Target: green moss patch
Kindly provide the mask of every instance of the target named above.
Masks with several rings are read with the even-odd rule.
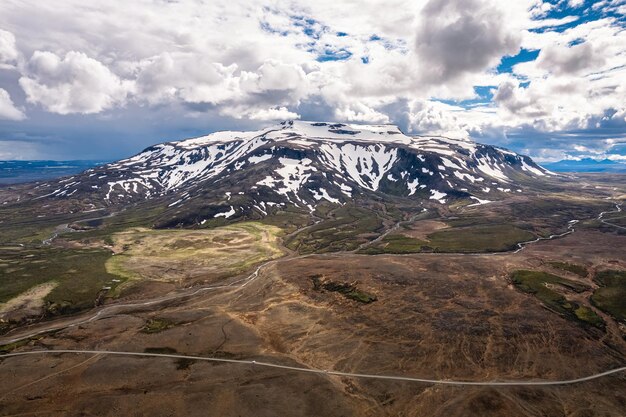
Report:
[[[496,224],[459,227],[454,227],[435,232],[428,235],[426,240],[416,239],[400,233],[385,236],[380,242],[359,252],[365,254],[392,253],[396,254],[426,252],[455,253],[469,253],[498,252],[516,249],[518,243],[534,239],[535,235],[530,232],[511,225]]]
[[[148,347],[144,349],[145,354],[146,353],[163,354],[176,354],[178,353],[176,349],[169,347]]]
[[[605,270],[597,273],[595,280],[600,286],[592,295],[591,300],[594,305],[612,316],[616,319],[626,323],[626,271],[610,270]]]
[[[7,263],[8,267],[0,268],[0,302],[6,302],[32,287],[47,282],[55,281],[57,284],[44,299],[47,315],[53,315],[71,313],[93,307],[101,302],[104,297],[108,296],[124,279],[106,271],[105,264],[111,256],[110,252],[106,250],[83,249],[85,250],[68,249],[42,248],[40,249],[26,249],[19,252],[0,251],[0,259]]]
[[[499,225],[485,225],[447,229],[433,233],[428,236],[429,244],[436,252],[491,252],[506,251],[515,249],[518,243],[531,240],[536,237],[530,232],[511,225],[503,224]]]
[[[345,206],[334,210],[331,217],[291,237],[285,243],[288,248],[303,253],[317,253],[353,250],[369,240],[366,235],[376,235],[383,227],[382,221],[374,211],[359,207]]]
[[[314,290],[322,292],[324,291],[333,292],[337,292],[343,295],[344,297],[357,302],[367,304],[371,303],[377,300],[376,296],[361,290],[354,284],[348,283],[340,283],[333,281],[324,280],[320,275],[311,276],[310,278],[313,283]]]
[[[159,333],[175,326],[175,323],[169,321],[164,319],[156,318],[154,319],[149,319],[141,330],[144,333],[151,334],[155,333]]]
[[[175,361],[177,370],[187,370],[197,361],[194,359],[184,358],[180,358]]]
[[[44,336],[38,336],[36,337],[23,339],[15,342],[3,345],[0,345],[0,354],[5,354],[10,353],[19,348],[25,346],[29,344],[34,340],[38,340],[42,338]]]
[[[548,273],[540,271],[518,270],[511,275],[512,282],[519,290],[534,295],[545,305],[550,309],[568,318],[573,319],[600,328],[604,328],[604,321],[591,309],[585,306],[582,306],[568,299],[558,291],[568,290],[579,293],[590,289],[589,286]]]
[[[587,268],[585,266],[571,263],[567,262],[561,262],[555,261],[553,262],[547,262],[551,267],[569,272],[577,275],[585,278],[588,274]]]
[[[383,247],[385,253],[395,253],[399,254],[406,253],[412,253],[432,250],[427,242],[399,234],[391,234],[382,239]]]

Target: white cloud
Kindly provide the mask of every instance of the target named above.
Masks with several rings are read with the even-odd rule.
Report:
[[[436,83],[453,81],[467,72],[479,72],[497,64],[502,56],[516,53],[521,43],[521,39],[514,22],[508,21],[501,5],[491,1],[467,0],[430,0],[422,10],[415,42],[415,50],[418,60],[423,63],[421,77],[424,81]]]
[[[26,118],[23,112],[17,108],[15,106],[8,92],[0,87],[0,119],[13,120],[22,120]]]
[[[255,120],[283,120],[298,119],[299,117],[298,113],[290,112],[286,107],[281,107],[279,108],[272,108],[259,110],[252,112],[249,116],[250,119]]]
[[[536,62],[536,65],[540,68],[555,74],[579,74],[591,68],[599,68],[605,63],[605,58],[600,51],[595,50],[594,46],[588,42],[584,42],[573,46],[557,45],[551,45],[541,50]]]
[[[406,107],[407,123],[409,130],[426,135],[437,135],[461,139],[465,139],[475,136],[486,137],[501,136],[504,125],[499,119],[495,106],[478,106],[468,109],[458,106],[430,100],[417,100],[409,100]]]
[[[335,109],[335,118],[338,120],[344,120],[350,122],[355,122],[378,123],[382,124],[391,122],[390,121],[389,117],[383,113],[378,111],[362,102],[357,101],[350,103],[344,103]]]
[[[36,51],[28,63],[27,75],[20,78],[19,83],[26,94],[28,102],[41,105],[48,111],[61,114],[78,113],[97,113],[117,105],[123,105],[132,86],[130,82],[123,81],[100,62],[80,52],[70,51],[62,58],[51,52]]]
[[[455,112],[463,109],[441,103],[424,100],[413,100],[409,106],[409,120],[411,128],[416,131],[421,133],[464,138],[469,136],[468,127],[465,123],[458,119]]]
[[[296,90],[302,87],[305,81],[305,74],[300,66],[289,64],[285,64],[275,60],[268,60],[261,65],[258,70],[258,78],[257,91],[280,90]]]
[[[178,100],[190,103],[205,103],[218,104],[235,94],[237,86],[232,84],[233,73],[237,70],[237,65],[233,64],[227,67],[219,63],[213,62],[209,59],[188,53],[170,53],[166,52],[142,61],[138,65],[135,99],[153,104],[165,103]]]
[[[113,112],[128,105],[147,109],[176,108],[189,116],[264,121],[313,115],[343,121],[386,123],[397,122],[413,132],[468,136],[505,135],[506,130],[526,128],[541,132],[625,125],[626,105],[626,35],[617,19],[606,17],[585,22],[580,9],[558,19],[548,18],[550,12],[565,7],[566,0],[557,3],[538,0],[355,0],[306,2],[302,0],[176,0],[107,1],[87,5],[83,0],[36,1],[0,2],[0,46],[0,62],[21,74],[19,84],[26,94],[27,103],[58,114]],[[515,55],[522,48],[541,51],[536,60],[516,65],[512,74],[497,74],[495,69],[504,55]],[[474,86],[496,86],[494,101],[469,108],[448,104],[478,98]],[[593,9],[616,10],[626,4],[624,0],[594,2]]]
[[[0,29],[0,68],[12,66],[16,64],[19,56],[19,53],[16,46],[16,41],[14,35],[10,32]]]
[[[607,122],[618,122],[625,108],[626,96],[626,34],[613,19],[607,18],[581,24],[561,32],[550,31],[526,37],[525,47],[538,46],[541,50],[536,60],[515,65],[513,76],[501,82],[493,100],[500,106],[500,118],[510,126],[530,125],[539,130],[552,132],[561,130],[598,128]]]
[[[539,1],[530,7],[530,13],[532,17],[538,19],[543,17],[556,7],[555,5],[546,1]]]
[[[527,25],[527,29],[535,29],[556,27],[571,23],[579,20],[579,16],[564,16],[566,17],[555,19],[545,19],[533,20]]]
[[[152,105],[176,102],[255,107],[259,110],[283,106],[294,107],[307,97],[319,95],[338,108],[337,115],[353,120],[384,120],[389,118],[374,107],[408,96],[427,99],[429,95],[469,98],[473,95],[472,83],[483,78],[485,68],[496,64],[502,54],[514,52],[517,48],[521,22],[528,19],[520,10],[526,10],[535,0],[521,0],[512,8],[495,1],[462,3],[458,0],[409,1],[405,0],[363,2],[354,0],[342,2],[323,0],[313,3],[264,0],[254,5],[242,0],[216,0],[208,4],[195,0],[129,3],[115,0],[88,7],[78,0],[66,0],[55,5],[25,0],[20,3],[0,4],[4,19],[19,36],[25,55],[39,50],[62,56],[71,51],[78,51],[99,62],[109,73],[104,79],[115,80],[101,84],[99,93],[88,87],[93,103],[71,103],[76,100],[64,97],[76,91],[69,85],[49,83],[39,74],[26,73],[22,83],[32,103],[41,103],[49,110],[62,113],[99,111],[124,104],[126,100],[114,85],[128,79],[136,82],[136,90],[124,88],[133,101]],[[316,62],[317,56],[334,53],[352,55],[342,62]],[[62,92],[58,103],[51,102],[57,92]],[[38,27],[38,31],[27,31],[25,27]],[[99,83],[89,82],[89,87],[97,87]],[[360,61],[363,57],[370,61],[367,65]],[[448,17],[451,9],[456,22]],[[337,85],[341,91],[330,92]]]

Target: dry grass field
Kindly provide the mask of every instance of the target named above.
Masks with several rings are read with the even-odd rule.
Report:
[[[199,279],[206,278],[227,278],[247,271],[252,265],[282,256],[284,252],[278,245],[278,236],[281,230],[276,227],[251,222],[219,227],[214,229],[190,230],[154,230],[143,228],[135,228],[112,234],[113,248],[116,255],[108,260],[106,266],[109,272],[131,279],[169,281],[190,284]]]

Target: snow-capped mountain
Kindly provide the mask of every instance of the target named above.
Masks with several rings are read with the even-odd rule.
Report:
[[[102,205],[112,205],[156,198],[167,200],[169,207],[183,206],[189,201],[201,198],[214,208],[212,216],[229,218],[254,211],[263,216],[277,207],[292,206],[312,211],[320,201],[341,204],[371,193],[380,193],[400,198],[417,199],[443,205],[464,198],[480,204],[495,199],[503,193],[521,192],[525,184],[551,173],[534,163],[530,158],[502,149],[469,141],[437,137],[413,137],[405,135],[398,127],[390,125],[362,125],[290,121],[263,130],[248,132],[224,131],[197,138],[155,145],[130,158],[89,170],[80,175],[44,185],[47,197],[64,198],[80,195]]]

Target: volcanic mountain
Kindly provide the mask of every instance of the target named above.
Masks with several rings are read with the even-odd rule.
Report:
[[[180,225],[198,223],[220,217],[227,219],[263,217],[274,211],[290,207],[313,212],[319,203],[342,204],[360,198],[389,197],[406,199],[427,204],[448,204],[462,200],[482,205],[507,193],[520,193],[542,178],[553,174],[536,164],[529,158],[504,149],[463,140],[440,137],[407,136],[398,127],[391,125],[365,125],[294,121],[288,121],[266,129],[251,132],[223,131],[201,137],[151,146],[133,157],[88,170],[82,174],[37,186],[41,196],[55,199],[80,198],[97,207],[132,204],[147,200],[156,200],[172,208],[181,208]]]

